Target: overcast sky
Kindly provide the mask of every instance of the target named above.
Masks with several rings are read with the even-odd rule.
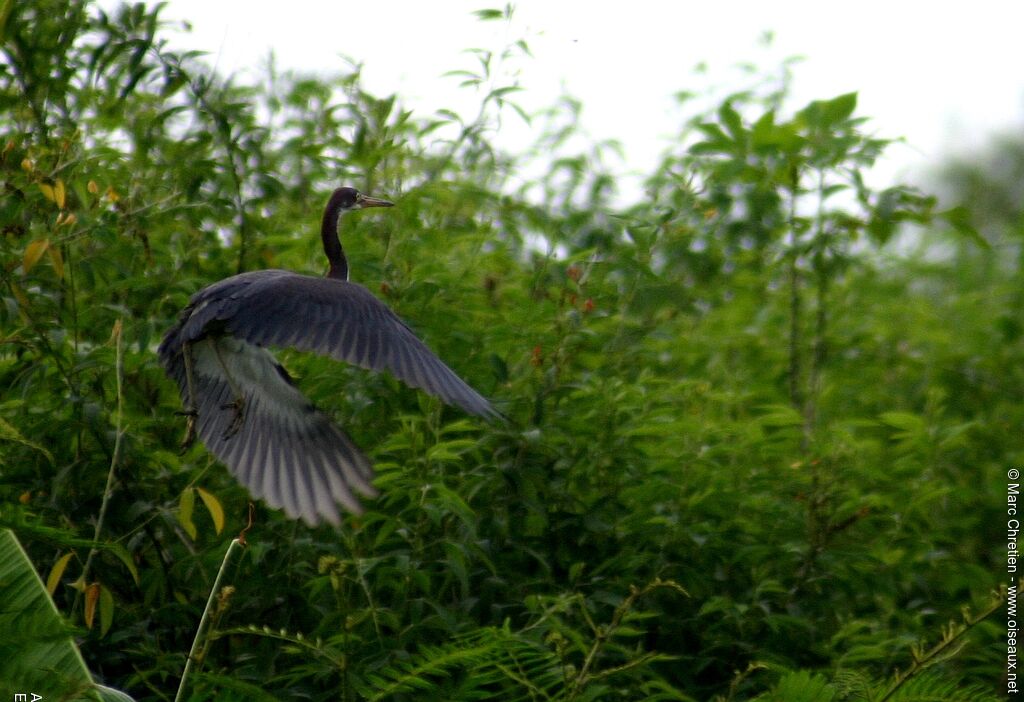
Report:
[[[855,90],[860,94],[858,113],[871,118],[869,129],[880,136],[906,136],[908,145],[892,147],[875,178],[911,177],[947,155],[977,149],[992,130],[1024,129],[1024,3],[1014,0],[946,3],[893,0],[846,3],[792,1],[706,2],[637,0],[603,3],[578,0],[519,0],[512,24],[478,22],[472,10],[503,6],[483,0],[419,2],[380,0],[358,2],[301,0],[267,2],[248,0],[169,0],[163,18],[190,21],[192,33],[176,37],[174,45],[207,51],[219,70],[244,79],[259,76],[258,68],[272,48],[280,68],[332,72],[346,67],[343,54],[363,63],[366,88],[378,95],[397,93],[406,106],[425,118],[438,108],[473,104],[444,71],[472,66],[463,50],[470,47],[496,48],[525,37],[534,56],[513,63],[527,92],[518,99],[529,111],[549,105],[564,91],[583,100],[582,126],[592,138],[621,140],[628,160],[620,165],[622,174],[649,172],[687,114],[674,103],[673,93],[707,84],[694,78],[692,67],[706,61],[712,80],[725,84],[738,74],[730,68],[740,62],[754,62],[766,70],[795,54],[806,58],[795,70],[793,106]],[[516,150],[529,135],[509,120],[505,147]],[[758,40],[768,30],[776,37],[768,50]],[[637,187],[624,175],[627,194]]]

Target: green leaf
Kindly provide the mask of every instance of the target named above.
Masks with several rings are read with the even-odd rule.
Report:
[[[734,141],[739,142],[745,138],[747,133],[742,123],[742,119],[739,114],[732,106],[731,101],[725,101],[720,107],[718,112],[719,118],[725,126]]]
[[[190,487],[182,491],[179,500],[179,508],[177,514],[177,519],[179,523],[192,540],[196,540],[198,533],[193,520],[193,516],[195,500],[195,489]]]
[[[917,415],[906,412],[893,411],[881,413],[880,418],[883,423],[894,428],[910,432],[922,432],[926,426],[923,418]]]
[[[427,459],[432,462],[447,463],[458,461],[463,454],[470,449],[476,446],[477,442],[473,439],[455,439],[447,441],[440,442],[430,447],[427,452]]]
[[[711,123],[700,123],[695,126],[709,138],[704,141],[698,142],[692,145],[689,150],[692,154],[711,153],[728,153],[732,152],[735,146],[733,141],[717,124]]]
[[[0,534],[0,600],[5,604],[0,609],[0,631],[4,632],[0,645],[0,678],[8,691],[31,691],[45,699],[85,699],[94,692],[106,699],[130,702],[131,698],[123,693],[95,685],[74,643],[69,629],[62,619],[23,549],[11,529],[1,529]]]
[[[64,275],[64,265],[62,256],[59,248],[55,246],[49,246],[47,249],[47,253],[49,257],[55,273],[58,279],[63,279]]]
[[[831,702],[836,699],[837,691],[822,675],[805,671],[796,671],[785,674],[766,699],[769,702]]]
[[[776,427],[799,426],[803,425],[804,420],[800,412],[788,405],[769,405],[761,408],[765,413],[759,417],[759,422],[765,426]]]
[[[100,619],[100,633],[101,637],[106,635],[112,625],[115,607],[114,599],[112,594],[108,588],[101,586],[100,591],[99,603]]]
[[[140,581],[138,569],[131,555],[121,543],[114,542],[102,544],[100,547],[111,552],[121,561],[131,574],[136,585],[138,585]]]
[[[483,21],[490,21],[503,19],[505,15],[502,10],[494,9],[480,9],[482,10],[477,10],[472,13],[479,19]]]
[[[844,94],[830,100],[822,101],[813,101],[798,113],[798,117],[810,128],[821,131],[828,131],[851,116],[857,105],[857,92]]]
[[[985,249],[991,249],[991,245],[988,242],[973,225],[971,210],[965,206],[961,205],[937,213],[937,216],[944,220],[952,226],[956,232],[970,239],[980,246]]]
[[[857,92],[851,92],[837,97],[822,103],[822,110],[827,121],[832,124],[848,119],[856,109],[858,97]]]

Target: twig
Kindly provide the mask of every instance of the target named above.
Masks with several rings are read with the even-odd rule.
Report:
[[[175,697],[175,702],[183,701],[188,679],[195,665],[201,665],[202,661],[205,656],[205,651],[200,651],[206,640],[206,635],[214,603],[217,599],[226,570],[228,564],[234,552],[243,545],[241,538],[234,538],[230,544],[226,552],[210,593],[187,659],[177,693]]]
[[[958,652],[964,643],[960,641],[970,630],[1001,607],[1005,597],[1005,589],[1001,589],[994,593],[992,602],[985,610],[973,617],[969,616],[965,610],[963,623],[959,624],[950,623],[939,642],[929,650],[923,652],[919,645],[913,645],[912,650],[913,663],[906,671],[897,673],[893,682],[883,695],[879,698],[877,702],[886,702],[909,680],[928,667],[944,659],[943,654],[947,657],[954,655]]]
[[[123,362],[122,321],[120,317],[115,323],[112,333],[112,338],[115,345],[115,370],[117,401],[115,442],[113,449],[101,506],[95,527],[93,541],[98,544],[113,489],[115,474],[120,455],[123,433]],[[81,580],[84,584],[88,582],[88,574],[93,560],[98,549],[94,545],[90,550],[82,573]]]
[[[817,212],[815,216],[815,224],[813,266],[815,277],[815,323],[807,385],[807,394],[804,410],[804,424],[806,433],[812,436],[817,424],[817,406],[821,389],[821,377],[827,353],[826,334],[828,319],[826,304],[827,304],[829,278],[826,263],[825,249],[827,244],[827,236],[824,222],[825,180],[824,171],[819,170],[817,189]]]
[[[799,188],[799,174],[795,167],[792,176],[789,222],[790,226],[790,244],[788,273],[790,292],[789,368],[789,388],[790,400],[794,408],[804,415],[804,400],[801,385],[801,348],[800,335],[802,312],[802,302],[800,292],[800,278],[798,262],[799,256],[799,238],[796,222],[796,207]],[[806,450],[806,425],[804,429],[803,446]]]
[[[620,626],[624,617],[630,612],[637,600],[660,588],[672,589],[686,596],[690,596],[683,587],[673,580],[664,580],[657,578],[642,588],[630,585],[630,593],[622,603],[615,609],[610,622],[607,626],[596,626],[586,610],[585,604],[581,603],[581,610],[595,634],[595,638],[580,670],[576,675],[567,699],[572,700],[576,699],[590,680],[603,677],[602,672],[590,673],[601,650]],[[633,667],[628,663],[615,669],[609,669],[608,674]],[[645,656],[658,654],[643,654]]]

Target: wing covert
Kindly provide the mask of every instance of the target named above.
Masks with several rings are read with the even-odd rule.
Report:
[[[409,386],[421,389],[472,414],[492,418],[500,416],[487,400],[461,379],[420,340],[400,318],[362,286],[344,281],[281,272],[282,275],[268,276],[252,282],[237,292],[229,309],[220,310],[216,317],[223,319],[226,331],[233,336],[261,346],[285,346],[329,356],[375,371],[386,370]]]

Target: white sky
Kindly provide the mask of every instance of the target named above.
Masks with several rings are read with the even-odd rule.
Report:
[[[964,153],[983,145],[992,130],[1024,129],[1024,4],[1018,0],[976,0],[970,3],[908,0],[713,2],[635,0],[610,3],[576,0],[518,0],[512,24],[477,21],[472,10],[504,6],[487,0],[417,2],[394,0],[334,1],[170,0],[162,16],[167,20],[189,20],[193,32],[173,39],[172,46],[204,50],[221,73],[236,73],[242,82],[255,78],[271,47],[281,68],[329,73],[346,67],[343,55],[364,63],[365,86],[376,95],[398,94],[405,107],[426,118],[440,107],[455,107],[471,118],[475,101],[443,72],[473,66],[466,47],[499,49],[508,42],[525,37],[534,56],[513,62],[525,91],[516,98],[529,111],[551,105],[563,91],[583,101],[582,127],[593,140],[617,139],[624,145],[623,196],[639,195],[638,180],[627,175],[647,173],[690,112],[678,107],[671,96],[679,90],[700,89],[708,80],[694,78],[693,66],[706,61],[713,82],[728,85],[738,74],[731,68],[739,62],[754,62],[763,70],[775,69],[786,56],[801,55],[807,60],[796,66],[792,107],[856,90],[860,94],[858,114],[872,118],[867,129],[883,137],[907,137],[907,146],[893,145],[874,178],[911,178],[950,153]],[[498,144],[512,152],[528,143],[529,129],[508,118]],[[767,29],[776,35],[771,49],[765,49],[758,40]]]

